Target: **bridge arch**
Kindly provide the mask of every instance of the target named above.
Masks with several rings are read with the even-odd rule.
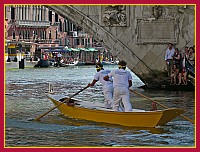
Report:
[[[137,5],[116,5],[112,6],[100,5],[46,5],[46,6],[64,17],[68,18],[77,25],[83,28],[84,31],[92,34],[94,38],[102,42],[105,47],[110,48],[113,55],[116,56],[120,59],[127,61],[129,68],[148,86],[157,86],[157,84],[161,84],[168,83],[168,78],[165,77],[166,71],[166,65],[164,59],[165,51],[169,42],[174,43],[177,48],[182,49],[186,46],[193,46],[195,43],[194,36],[195,18],[195,5],[174,6],[152,5],[141,6]]]

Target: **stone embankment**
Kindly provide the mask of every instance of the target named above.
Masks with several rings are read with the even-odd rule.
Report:
[[[6,62],[5,65],[5,69],[18,68],[19,68],[19,62]],[[37,63],[37,61],[31,61],[33,62],[27,61],[25,61],[24,64],[24,68],[34,67]]]

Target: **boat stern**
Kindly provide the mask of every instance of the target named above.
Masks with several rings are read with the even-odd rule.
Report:
[[[163,114],[161,118],[157,124],[157,126],[161,126],[166,124],[166,123],[171,121],[171,120],[175,118],[181,114],[185,112],[185,110],[184,109],[176,108],[170,108],[165,110],[164,109]]]

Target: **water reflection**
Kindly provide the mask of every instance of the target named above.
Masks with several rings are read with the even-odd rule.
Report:
[[[177,117],[176,119],[164,126],[155,128],[137,128],[127,127],[102,123],[97,123],[89,121],[66,118],[61,115],[56,109],[44,117],[43,117],[40,122],[31,121],[35,118],[47,111],[54,106],[47,98],[45,94],[48,90],[50,82],[54,87],[54,91],[66,95],[72,95],[87,85],[93,78],[94,73],[96,72],[93,66],[85,66],[87,67],[59,68],[35,69],[33,68],[21,70],[18,69],[6,71],[6,114],[6,146],[61,146],[70,147],[91,146],[98,147],[96,146],[111,147],[126,146],[130,147],[153,146],[169,147],[174,146],[194,146],[195,139],[194,126],[189,122],[184,120],[180,117]],[[146,91],[134,88],[139,92],[163,104],[168,107],[175,107],[187,109],[187,111],[184,115],[194,120],[195,97],[194,92],[173,92],[153,90]],[[93,102],[103,102],[103,97],[101,85],[97,84],[96,86],[88,89],[76,96],[77,99]],[[131,102],[134,108],[149,109],[151,108],[151,102],[134,94],[131,94]],[[141,82],[134,76],[134,87],[141,85]],[[115,69],[117,66],[108,66],[109,69]]]

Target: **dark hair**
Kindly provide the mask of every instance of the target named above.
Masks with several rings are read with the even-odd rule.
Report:
[[[126,69],[126,65],[127,63],[125,61],[121,60],[120,62],[119,60],[118,67],[120,69],[124,69],[125,70]]]
[[[179,53],[179,49],[177,48],[174,49],[177,50]]]
[[[189,49],[192,49],[194,52],[194,47],[190,47]]]
[[[124,61],[122,60],[120,61],[119,61],[118,65],[125,66],[128,64]]]

